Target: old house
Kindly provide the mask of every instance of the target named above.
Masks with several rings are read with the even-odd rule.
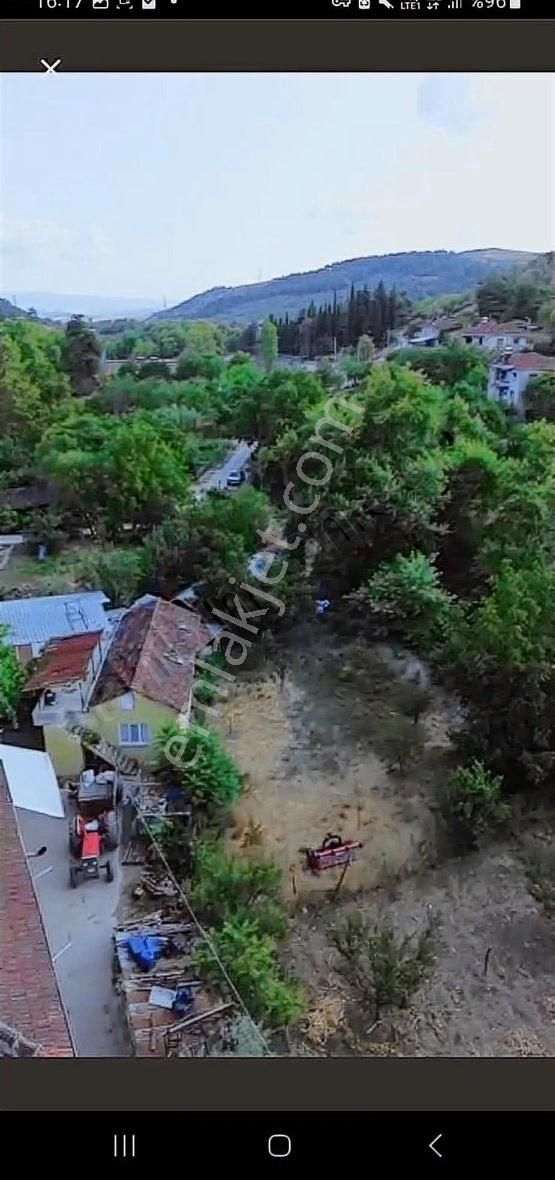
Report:
[[[25,686],[25,693],[33,705],[32,718],[34,725],[42,728],[44,747],[51,757],[59,778],[75,778],[85,766],[84,743],[90,747],[89,737],[98,734],[102,741],[104,754],[109,751],[115,764],[128,758],[139,764],[152,758],[154,738],[163,724],[179,719],[187,721],[190,713],[196,657],[211,644],[211,636],[196,612],[184,610],[164,600],[147,595],[126,611],[112,612],[106,618],[112,627],[54,639],[46,645]]]
[[[529,347],[529,335],[533,328],[531,324],[517,321],[513,322],[501,323],[485,318],[478,324],[462,331],[462,341],[491,353],[498,353],[509,349],[519,352]]]
[[[488,387],[488,396],[498,401],[515,412],[520,418],[525,414],[525,391],[531,378],[546,373],[555,373],[555,358],[532,352],[511,354],[507,353],[490,367]]]
[[[152,760],[153,743],[157,733],[164,724],[180,719],[184,722],[189,719],[195,671],[195,658],[210,645],[210,636],[199,616],[158,598],[146,596],[126,612],[120,622],[91,695],[86,724],[114,746],[127,751],[140,762]]]

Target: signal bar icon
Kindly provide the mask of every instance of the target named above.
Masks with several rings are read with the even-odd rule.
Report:
[[[451,0],[448,4],[448,9],[454,10],[457,9],[461,9],[463,5],[462,4],[462,0]]]

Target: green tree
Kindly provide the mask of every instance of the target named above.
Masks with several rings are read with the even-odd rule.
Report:
[[[80,584],[90,589],[102,589],[109,598],[112,607],[129,606],[137,596],[145,578],[146,570],[145,554],[141,550],[109,548],[99,552],[94,552],[84,558],[80,565],[78,579]]]
[[[117,497],[110,497],[106,506],[106,516],[109,532],[116,536],[126,523],[147,524],[161,515],[161,510],[174,503],[178,503],[186,498],[188,479],[182,458],[146,421],[136,418],[127,423],[123,423],[110,434],[106,449],[106,475],[109,487],[117,489]]]
[[[98,336],[82,315],[72,316],[66,327],[65,342],[65,359],[66,369],[69,375],[73,393],[78,397],[87,396],[95,392],[98,383],[101,352],[101,345]]]
[[[233,918],[224,922],[222,926],[210,930],[211,941],[232,982],[244,1001],[253,1017],[275,1027],[287,1026],[296,1022],[303,1013],[303,998],[298,986],[284,976],[277,961],[275,940],[261,932],[256,922],[248,919]],[[216,990],[228,994],[228,985],[221,968],[210,947],[202,942],[194,955],[195,965],[202,977],[207,979]]]
[[[270,861],[236,856],[228,857],[218,841],[203,841],[194,846],[191,898],[195,910],[209,923],[218,924],[231,918],[255,919],[260,931],[281,939],[287,931],[287,922],[280,902],[281,871],[278,865]]]
[[[260,339],[260,349],[266,371],[269,372],[274,368],[278,353],[278,334],[276,324],[270,319],[266,319],[262,325]]]
[[[421,931],[402,938],[397,937],[390,923],[376,924],[373,929],[360,911],[350,911],[330,929],[331,940],[341,955],[340,963],[344,972],[356,988],[364,1002],[372,1006],[374,1019],[379,1021],[383,1010],[389,1007],[406,1007],[411,996],[429,973],[435,961],[437,938],[437,923],[429,919]]]
[[[375,349],[374,343],[371,337],[365,334],[360,336],[357,344],[356,353],[356,358],[359,363],[367,365],[373,360]]]
[[[199,377],[212,381],[216,380],[221,376],[223,369],[223,363],[220,357],[214,353],[200,354],[193,349],[187,348],[181,355],[176,370],[176,379],[181,380],[188,380]]]
[[[156,738],[156,746],[160,768],[167,773],[171,771],[179,780],[192,800],[200,807],[228,807],[237,799],[241,791],[242,781],[241,776],[234,763],[224,749],[216,734],[193,727],[183,731],[177,723],[169,723],[161,728]]]
[[[449,777],[446,802],[449,815],[468,823],[474,832],[498,826],[507,820],[510,812],[502,797],[503,779],[490,773],[481,761],[474,759],[468,765],[461,767]]]
[[[487,364],[478,349],[455,342],[433,348],[409,348],[395,352],[395,363],[407,365],[425,375],[429,381],[451,387],[471,381],[478,390],[485,393],[488,373]]]
[[[47,432],[37,452],[37,469],[56,485],[62,506],[98,535],[99,531],[113,538],[121,534],[127,524],[140,531],[158,521],[169,508],[187,498],[189,460],[182,435],[173,431],[171,445],[163,436],[163,432],[141,415],[125,418],[114,418],[92,414],[87,406],[73,405],[70,413],[57,421]]]
[[[262,531],[269,525],[270,505],[266,496],[252,487],[244,486],[232,498],[215,490],[199,501],[188,504],[168,518],[155,528],[145,543],[149,564],[158,582],[173,591],[187,583],[201,581],[209,597],[213,590],[217,595],[227,586],[229,577],[235,577],[238,584],[246,576],[248,559],[260,545],[258,530]]]
[[[35,446],[58,407],[69,395],[69,385],[61,367],[61,340],[59,332],[51,332],[36,324],[24,321],[5,322],[0,325],[0,430],[3,441],[13,438],[15,445],[12,454],[13,467],[30,459],[29,448]],[[4,446],[3,461],[9,457]]]
[[[528,383],[525,394],[525,412],[527,421],[533,421],[539,419],[545,419],[551,422],[555,422],[555,372],[553,373],[546,373],[531,379]]]
[[[356,598],[369,606],[374,615],[387,625],[428,643],[438,642],[443,636],[452,618],[452,603],[450,597],[441,587],[438,571],[428,557],[422,553],[414,552],[407,556],[399,554],[390,562],[379,567],[364,586],[356,594]]]

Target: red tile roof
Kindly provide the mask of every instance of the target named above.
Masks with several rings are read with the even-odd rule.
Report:
[[[170,706],[179,711],[187,705],[193,681],[195,656],[211,639],[198,614],[175,606],[165,600],[152,598],[138,603],[123,616],[110,647],[91,699],[90,706],[112,699],[132,690],[156,702]]]
[[[0,767],[0,1021],[37,1046],[37,1056],[73,1056],[72,1043],[53,968],[46,937],[25,854],[20,839],[16,814]]]
[[[54,685],[74,682],[83,679],[86,675],[91,655],[103,632],[97,631],[52,640],[46,645],[33,673],[25,686],[25,691],[29,692],[47,688]]]
[[[527,331],[526,327],[522,325],[513,323],[498,323],[494,321],[489,321],[472,326],[470,329],[464,329],[462,334],[465,336],[470,335],[482,336],[487,335],[514,335],[525,336]]]
[[[555,372],[555,357],[546,356],[538,353],[530,352],[528,353],[515,353],[511,355],[509,359],[496,362],[497,367],[503,367],[511,370],[539,372]]]

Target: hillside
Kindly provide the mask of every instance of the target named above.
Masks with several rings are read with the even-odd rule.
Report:
[[[238,321],[261,320],[269,314],[282,315],[295,315],[312,301],[317,304],[348,297],[351,286],[374,288],[381,280],[389,288],[395,286],[414,300],[464,291],[474,287],[485,275],[532,262],[536,256],[531,253],[498,249],[488,249],[457,253],[450,251],[430,251],[371,256],[334,263],[318,270],[295,274],[243,286],[213,288],[151,317],[156,320],[199,319]]]
[[[72,315],[81,314],[94,320],[112,319],[122,317],[140,319],[152,314],[158,305],[154,298],[140,298],[136,297],[68,294],[51,292],[18,291],[18,300],[24,306],[36,309],[38,316],[44,319],[55,320],[67,320]]]
[[[17,306],[7,299],[0,298],[0,320],[11,319],[27,319],[32,318],[27,311]]]

